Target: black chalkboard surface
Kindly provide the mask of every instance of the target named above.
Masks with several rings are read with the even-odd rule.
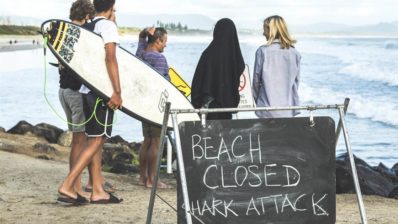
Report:
[[[335,181],[335,123],[330,117],[315,117],[316,126],[310,127],[308,118],[288,118],[218,121],[208,121],[205,128],[198,122],[183,122],[179,126],[190,204],[192,213],[204,223],[212,223],[251,224],[262,223],[282,224],[319,223],[326,224],[335,223],[336,214]],[[202,223],[193,217],[193,223]],[[183,204],[179,204],[179,209],[183,208]]]

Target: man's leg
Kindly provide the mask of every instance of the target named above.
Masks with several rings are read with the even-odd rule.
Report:
[[[151,139],[151,143],[149,147],[148,154],[148,177],[146,182],[146,186],[148,187],[152,187],[155,174],[157,170],[156,164],[157,160],[158,150],[159,152],[160,138],[158,137],[152,137]]]
[[[73,167],[72,168],[68,175],[62,184],[58,189],[59,193],[70,197],[72,198],[76,198],[77,196],[76,192],[74,189],[74,185],[82,171],[92,160],[95,154],[99,152],[101,150],[105,140],[105,138],[101,137],[96,137],[92,138],[89,138],[88,141],[87,147],[82,151]],[[94,178],[92,175],[92,177],[94,183]],[[96,172],[92,172],[93,174]],[[95,178],[98,179],[98,177]]]
[[[93,158],[92,162],[88,164],[89,174],[90,172],[89,178],[87,184],[85,188],[88,189],[90,190],[88,191],[92,191],[93,181],[92,182],[92,177],[91,175],[92,171],[90,171],[92,168],[93,165],[95,167],[100,166],[100,167],[102,171],[102,150],[99,150],[98,152]],[[105,184],[105,179],[102,174],[102,172],[101,171],[100,176],[101,174],[102,184]],[[93,163],[95,164],[92,164]]]
[[[104,191],[103,187],[104,179],[102,173],[102,148],[103,144],[101,144],[100,148],[94,156],[90,164],[89,165],[89,170],[92,182],[92,191],[91,200],[96,201],[94,200],[106,199],[110,196]],[[104,139],[103,143],[104,141],[105,143],[105,137]]]
[[[142,145],[140,149],[139,160],[139,161],[140,172],[139,183],[137,184],[145,186],[146,181],[148,176],[148,154],[150,149],[151,143],[151,138],[145,137]]]
[[[85,146],[86,142],[86,136],[84,132],[74,132],[72,135],[72,144],[70,156],[70,169],[71,171],[74,165],[77,161],[79,156],[83,150]],[[87,193],[82,190],[81,180],[81,176],[80,174],[74,184],[74,191],[87,198],[90,198],[90,194]]]

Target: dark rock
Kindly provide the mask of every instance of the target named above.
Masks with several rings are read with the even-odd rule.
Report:
[[[58,139],[57,144],[62,145],[60,146],[70,147],[72,143],[72,137],[73,133],[68,131],[66,131],[62,133]]]
[[[46,155],[40,155],[35,158],[46,160],[50,160],[50,158]]]
[[[388,196],[390,198],[398,199],[398,186],[396,186],[390,193]]]
[[[352,176],[350,170],[347,166],[346,162],[340,160],[336,160],[336,193],[338,194],[349,193],[353,193],[355,192],[355,188],[353,182]]]
[[[398,163],[396,163],[391,169],[394,171],[397,176],[398,176]]]
[[[391,191],[394,187],[394,185],[390,179],[382,175],[380,172],[376,171],[364,161],[358,158],[354,157],[356,165],[360,187],[363,194],[373,195],[388,196]],[[345,153],[345,157],[340,155],[336,160],[336,193],[355,193],[350,163],[347,155]]]
[[[112,163],[114,156],[125,151],[125,147],[120,145],[116,144],[105,143],[103,147],[102,158],[102,163],[107,165],[112,166]]]
[[[389,168],[382,163],[378,163],[380,164],[376,167],[376,171],[377,171],[387,178],[389,178],[394,184],[398,184],[398,177],[395,171],[394,170]]]
[[[14,134],[18,134],[23,135],[27,133],[33,133],[35,128],[34,127],[34,126],[29,123],[25,121],[20,121],[13,127],[7,131],[7,133]]]
[[[135,157],[132,149],[126,144],[127,145],[122,145],[119,143],[117,144],[105,143],[103,149],[103,151],[102,162],[105,167],[110,167],[109,171],[115,173],[120,173],[124,174],[129,173],[136,173],[138,169],[133,165],[132,164]]]
[[[130,144],[129,142],[127,146],[134,152],[138,154],[140,150],[142,143],[131,142]]]
[[[114,136],[106,140],[106,143],[117,144],[127,145],[128,143],[128,142],[124,140],[121,136],[117,135],[115,136]]]
[[[53,147],[47,144],[40,143],[36,143],[33,148],[34,151],[42,153],[46,153],[57,152],[57,150]]]
[[[118,162],[128,164],[132,164],[132,159],[133,161],[134,157],[131,153],[123,152],[118,154],[117,154],[114,158],[112,162],[114,164]]]
[[[336,161],[338,160],[340,161],[344,161],[349,163],[349,158],[348,153],[343,153],[341,154],[336,157]],[[353,154],[354,160],[356,165],[360,165],[369,166],[365,161],[359,158],[354,155]]]
[[[115,163],[112,167],[110,171],[111,172],[119,174],[136,173],[140,172],[139,171],[139,169],[135,166],[131,164],[117,163]]]
[[[36,125],[33,133],[38,136],[41,137],[45,138],[48,142],[53,143],[57,143],[60,136],[63,132],[63,130],[59,128],[49,124],[42,123],[37,125]]]
[[[0,133],[5,133],[7,131],[2,127],[0,127]]]

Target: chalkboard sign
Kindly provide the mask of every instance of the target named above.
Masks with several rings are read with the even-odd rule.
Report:
[[[198,122],[184,122],[179,125],[187,183],[189,199],[194,223],[202,223],[194,217],[198,218],[204,223],[226,223],[237,224],[248,223],[252,224],[261,223],[283,224],[318,223],[335,223],[336,214],[335,207],[335,125],[333,120],[328,117],[315,117],[315,127],[310,127],[308,118],[292,118],[214,121],[208,121],[205,128]],[[182,209],[184,205],[180,203],[178,209]]]

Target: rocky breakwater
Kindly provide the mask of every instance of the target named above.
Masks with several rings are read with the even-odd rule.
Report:
[[[398,162],[393,167],[389,168],[382,163],[377,166],[371,166],[363,160],[359,158],[354,156],[361,192],[366,195],[378,195],[380,196],[398,199]],[[355,193],[355,189],[352,176],[351,168],[348,156],[347,153],[340,155],[336,158],[336,194],[349,193]]]
[[[68,132],[49,124],[42,123],[35,125],[33,125],[25,121],[21,121],[13,127],[7,131],[3,128],[0,128],[0,150],[28,155],[36,158],[43,159],[68,162],[72,137],[72,133]],[[119,136],[115,136],[107,140],[103,148],[103,167],[104,171],[127,174],[128,173],[138,173],[138,155],[141,144],[133,142],[129,143]]]

